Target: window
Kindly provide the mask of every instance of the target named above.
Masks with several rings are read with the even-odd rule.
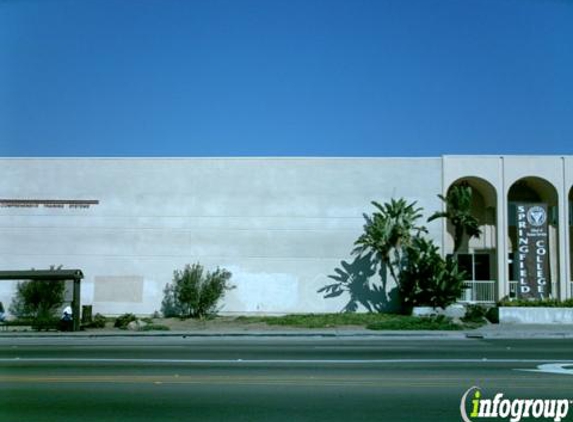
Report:
[[[490,254],[477,253],[475,254],[459,254],[457,258],[458,266],[460,269],[465,271],[469,280],[491,280],[490,261]]]

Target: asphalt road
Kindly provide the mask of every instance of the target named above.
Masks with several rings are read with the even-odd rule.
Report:
[[[573,340],[490,340],[476,339],[454,340],[408,339],[226,339],[168,338],[26,339],[0,338],[0,421],[123,421],[266,421],[461,421],[460,404],[463,393],[473,386],[480,387],[483,396],[492,398],[498,392],[509,398],[573,399],[573,371],[560,364],[573,364]],[[538,368],[542,369],[561,373],[524,371]],[[573,403],[570,415],[565,420],[573,420]]]

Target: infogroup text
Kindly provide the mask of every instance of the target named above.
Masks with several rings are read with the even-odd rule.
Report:
[[[462,418],[465,422],[471,422],[483,418],[496,418],[507,419],[511,422],[519,422],[523,419],[546,419],[558,422],[567,416],[571,401],[568,399],[512,399],[504,398],[504,393],[497,393],[491,398],[484,398],[479,387],[474,386],[467,390],[462,397],[460,407],[460,411]],[[468,407],[468,399],[471,400]]]

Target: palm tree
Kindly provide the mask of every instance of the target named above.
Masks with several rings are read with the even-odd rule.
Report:
[[[442,195],[437,195],[446,205],[446,211],[436,212],[428,218],[428,222],[432,221],[439,218],[444,218],[454,226],[454,249],[453,253],[455,257],[461,247],[465,235],[469,236],[470,240],[473,237],[479,238],[481,232],[478,219],[471,214],[471,204],[473,191],[471,186],[465,182],[452,186],[445,197]]]
[[[364,226],[364,232],[355,242],[356,247],[352,253],[374,252],[383,264],[388,268],[393,279],[398,283],[400,273],[405,263],[405,248],[411,244],[413,237],[423,232],[427,232],[426,228],[416,223],[422,216],[422,209],[416,207],[416,201],[408,204],[405,199],[401,198],[397,200],[393,199],[388,203],[380,204],[374,201],[371,203],[378,209],[370,216],[364,215],[366,222]]]

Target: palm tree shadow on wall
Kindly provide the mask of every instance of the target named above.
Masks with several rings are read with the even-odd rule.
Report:
[[[389,293],[387,290],[387,272],[384,265],[380,265],[379,261],[373,258],[372,253],[357,256],[350,264],[348,261],[341,261],[340,266],[334,270],[335,274],[327,276],[335,282],[328,284],[317,291],[323,293],[325,298],[337,298],[344,294],[349,295],[349,300],[342,310],[344,312],[356,312],[361,304],[368,312],[379,312],[390,311],[394,309],[398,298],[398,288],[393,288]]]

